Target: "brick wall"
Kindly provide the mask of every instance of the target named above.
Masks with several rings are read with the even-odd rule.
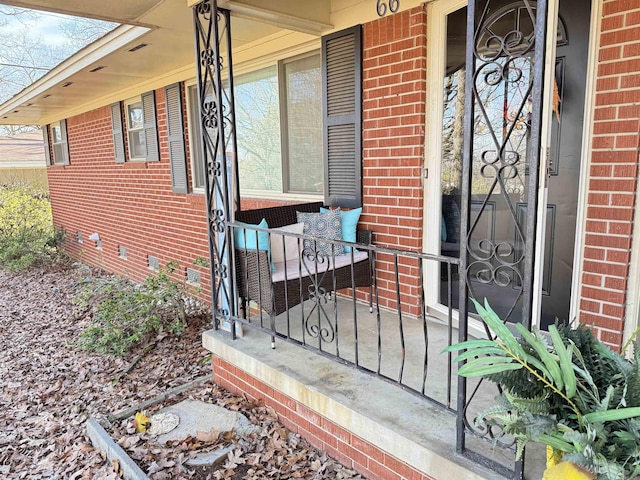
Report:
[[[174,259],[181,263],[176,278],[183,279],[187,267],[200,271],[202,284],[202,299],[209,300],[209,270],[192,264],[198,255],[208,260],[205,197],[201,194],[176,194],[172,192],[167,138],[164,90],[159,88],[156,92],[159,142],[161,157],[159,162],[128,162],[116,165],[114,158],[110,111],[107,106],[67,119],[70,165],[48,167],[48,175],[55,226],[66,228],[67,235],[65,248],[73,257],[119,274],[128,274],[133,280],[142,281],[149,273],[147,255],[158,257],[161,266]],[[88,235],[98,232],[102,241],[102,250],[98,250],[94,242],[88,240]],[[119,257],[119,245],[127,248],[127,260]],[[76,232],[81,232],[85,241],[81,244],[76,242]]]
[[[375,233],[375,244],[419,252],[422,246],[423,224],[423,188],[422,175],[424,160],[426,89],[426,6],[421,6],[365,24],[363,31],[363,99],[364,105],[363,128],[363,198],[364,208],[361,222]],[[417,263],[400,259],[402,294],[402,303],[407,305],[411,314],[419,314],[420,284]],[[395,308],[395,285],[393,256],[380,254],[376,263],[381,306]]]
[[[215,355],[212,360],[215,382],[233,392],[246,396],[251,399],[263,399],[266,404],[275,410],[280,421],[290,430],[301,435],[315,447],[323,450],[346,466],[354,469],[371,480],[432,480],[430,477],[412,468],[403,462],[379,449],[370,443],[346,430],[293,399],[270,387],[258,379],[235,367]]]
[[[638,151],[640,140],[640,1],[610,0],[603,3],[600,43],[598,55],[596,92],[591,161],[588,182],[587,216],[579,320],[596,328],[599,338],[613,347],[621,347],[627,294],[638,170]]]
[[[114,160],[109,107],[105,107],[67,119],[71,165],[50,167],[49,173],[55,224],[68,230],[67,249],[71,255],[116,273],[127,273],[138,282],[148,275],[147,254],[158,257],[162,265],[173,258],[180,262],[182,272],[187,267],[200,269],[205,293],[209,284],[207,269],[192,265],[194,257],[208,257],[204,194],[174,194],[171,189],[164,96],[164,89],[157,89],[156,100],[161,162],[128,162],[117,165]],[[376,244],[417,251],[421,250],[423,221],[423,188],[422,179],[426,90],[426,8],[422,6],[374,21],[364,26],[364,173],[364,209],[360,225],[374,230]],[[399,267],[403,312],[419,315],[420,286],[418,263],[400,258]],[[379,304],[395,309],[395,267],[392,255],[380,255],[377,260]],[[275,205],[283,202],[254,199],[242,199],[244,209]],[[104,248],[99,252],[87,238],[93,232],[99,232]],[[128,248],[127,261],[118,256],[118,246]],[[83,232],[84,244],[75,243],[77,231]]]

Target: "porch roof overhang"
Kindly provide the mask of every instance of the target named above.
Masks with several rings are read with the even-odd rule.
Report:
[[[87,2],[83,0],[1,0],[6,4],[40,10],[101,19],[123,24],[111,32],[68,58],[41,78],[0,105],[0,124],[29,125],[41,125],[82,113],[174,82],[195,76],[193,17],[191,6],[199,2],[182,0],[111,0],[107,2]],[[291,43],[302,43],[317,40],[318,36],[332,29],[330,22],[331,0],[314,1],[311,8],[304,2],[293,2],[286,0],[272,0],[265,9],[257,0],[220,1],[218,6],[230,9],[233,15],[232,38],[236,63],[265,54],[263,46],[287,36],[296,38]]]

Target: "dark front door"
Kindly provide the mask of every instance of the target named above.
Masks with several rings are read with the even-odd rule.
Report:
[[[547,215],[547,228],[545,242],[545,259],[542,283],[542,325],[544,329],[557,318],[561,321],[569,321],[575,239],[577,206],[581,161],[585,89],[588,53],[591,0],[560,0],[560,8],[555,76],[555,110],[552,114],[552,134],[549,159]]]
[[[525,158],[530,135],[530,119],[532,64],[525,53],[522,58],[506,64],[499,58],[474,78],[477,102],[474,129],[473,181],[471,187],[471,231],[469,239],[472,256],[467,277],[471,296],[481,301],[486,297],[502,319],[521,321],[523,245],[526,233],[529,163]],[[581,160],[583,117],[590,20],[590,0],[560,0],[556,58],[554,107],[551,113],[551,144],[541,159],[549,158],[548,197],[546,230],[542,279],[542,327],[557,319],[563,321],[569,320],[579,178]],[[442,195],[442,255],[459,256],[459,221],[463,123],[465,79],[464,68],[466,7],[447,15],[447,32],[441,189]],[[529,11],[522,2],[492,0],[493,13],[486,18],[486,26],[478,35],[479,55],[496,47],[492,36],[504,35],[507,47],[526,49],[526,40],[532,36],[533,23]],[[497,81],[493,65],[504,68],[505,81]],[[441,288],[441,301],[446,304],[446,288]]]

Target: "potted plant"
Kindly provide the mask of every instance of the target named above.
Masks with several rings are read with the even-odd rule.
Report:
[[[551,454],[545,478],[567,478],[565,471],[570,471],[578,478],[592,478],[600,480],[623,480],[640,476],[640,369],[638,345],[633,344],[633,358],[628,359],[611,350],[596,338],[589,327],[550,326],[548,336],[535,329],[531,333],[521,324],[514,325],[519,337],[513,334],[485,301],[484,307],[474,301],[477,311],[492,333],[493,339],[476,339],[449,346],[445,351],[463,351],[455,360],[464,362],[457,374],[468,377],[484,377],[502,386],[502,393],[497,399],[497,405],[479,414],[476,422],[497,425],[516,440],[518,458],[528,440],[546,444]]]

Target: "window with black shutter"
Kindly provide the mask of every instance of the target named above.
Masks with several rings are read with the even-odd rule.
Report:
[[[159,153],[155,99],[155,91],[150,91],[136,98],[130,99],[124,102],[129,156],[129,160],[159,161],[160,158]]]

